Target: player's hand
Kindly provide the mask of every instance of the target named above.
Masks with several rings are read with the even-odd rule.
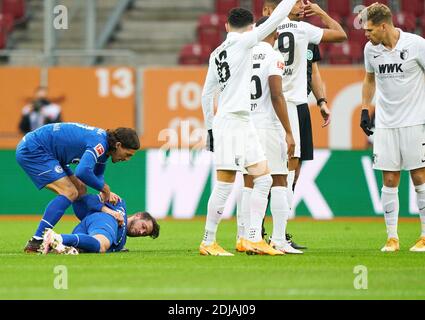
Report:
[[[331,112],[328,108],[326,103],[324,102],[323,102],[320,107],[320,109],[321,115],[324,120],[324,124],[323,122],[322,127],[323,128],[329,125],[331,121]]]
[[[108,185],[105,183],[103,188],[101,192],[101,196],[104,202],[108,202],[110,199],[110,195],[111,193],[109,185]]]
[[[323,15],[327,13],[316,3],[311,3],[310,1],[306,1],[306,3],[304,9],[304,15],[308,17],[316,15]]]
[[[371,129],[371,123],[369,115],[369,111],[367,109],[363,109],[361,115],[361,119],[360,126],[367,136],[369,136],[373,134],[373,131],[369,130]]]
[[[287,132],[286,136],[287,150],[288,159],[292,159],[294,155],[295,147],[295,141],[291,133],[289,135]]]
[[[118,195],[113,192],[110,192],[110,196],[109,201],[111,204],[116,205],[120,200],[121,202],[121,198]]]
[[[118,224],[120,227],[124,225],[124,218],[122,214],[120,212],[114,211],[113,217],[117,220]]]
[[[206,145],[206,149],[209,151],[214,152],[214,144],[213,133],[212,129],[209,129],[208,132],[207,140]]]

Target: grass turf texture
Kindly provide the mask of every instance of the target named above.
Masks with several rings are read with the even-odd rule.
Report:
[[[76,256],[61,256],[55,255],[41,256],[24,254],[21,250],[38,223],[31,221],[0,221],[0,299],[221,299],[423,299],[425,295],[425,254],[408,252],[409,247],[414,244],[419,232],[419,219],[401,223],[399,229],[402,250],[394,254],[379,252],[386,239],[384,222],[380,220],[366,221],[289,221],[289,231],[296,235],[295,240],[310,247],[303,256],[287,255],[278,257],[254,256],[238,253],[233,257],[208,257],[200,256],[197,249],[203,233],[204,220],[178,221],[169,220],[161,222],[161,236],[157,239],[129,239],[127,246],[132,252],[113,254],[88,254]],[[219,243],[225,248],[234,252],[236,224],[234,220],[221,222],[218,235]],[[358,265],[365,265],[368,270],[368,290],[355,290],[353,284],[355,275],[352,270]],[[56,290],[53,285],[55,277],[54,268],[59,265],[65,265],[68,270],[68,290]],[[57,232],[69,232],[76,223],[63,220],[57,227]],[[267,230],[271,232],[271,220],[266,223]]]

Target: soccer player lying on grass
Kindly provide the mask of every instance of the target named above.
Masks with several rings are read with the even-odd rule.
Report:
[[[127,218],[125,201],[119,198],[115,204],[108,202],[104,203],[100,195],[86,195],[79,200],[73,203],[73,208],[76,215],[81,221],[74,229],[72,234],[57,234],[51,229],[46,229],[43,238],[43,242],[40,248],[42,254],[52,253],[67,254],[76,254],[80,251],[91,253],[117,252],[123,250],[127,237],[142,237],[149,236],[155,239],[159,236],[159,231],[160,227],[154,218],[148,212],[139,212]]]

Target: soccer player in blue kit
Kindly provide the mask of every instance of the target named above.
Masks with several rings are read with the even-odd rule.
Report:
[[[76,254],[80,251],[88,253],[94,253],[117,252],[122,250],[126,242],[127,236],[134,237],[142,237],[149,236],[155,239],[159,236],[160,227],[154,218],[148,212],[139,212],[127,218],[125,201],[119,198],[115,204],[108,202],[103,202],[102,195],[86,195],[73,203],[73,208],[76,215],[81,221],[74,229],[71,234],[57,234],[51,229],[47,229],[44,235],[42,243],[39,250],[42,254],[54,253],[63,254]]]
[[[86,193],[86,185],[101,192],[103,199],[109,201],[111,194],[110,187],[104,182],[104,173],[107,160],[110,156],[113,163],[129,160],[140,147],[140,141],[135,130],[128,128],[118,128],[114,130],[105,130],[77,123],[57,123],[46,125],[25,135],[16,148],[16,160],[31,179],[38,189],[46,188],[58,194],[47,206],[42,219],[34,235],[26,244],[24,251],[29,253],[37,252],[42,242],[43,231],[47,228],[53,228],[61,218],[66,210],[73,202]],[[74,173],[68,165],[72,163],[78,163]]]

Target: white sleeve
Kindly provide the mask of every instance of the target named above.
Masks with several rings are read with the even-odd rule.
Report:
[[[275,51],[276,55],[273,55],[272,59],[270,59],[270,60],[268,68],[268,77],[273,76],[282,76],[284,71],[285,65],[284,60],[282,55],[276,52]]]
[[[246,47],[251,48],[260,42],[272,33],[278,26],[288,15],[292,9],[295,4],[297,0],[285,0],[281,1],[266,22],[255,28],[251,31],[243,33],[242,36],[242,40]]]
[[[418,41],[417,43],[418,47],[417,56],[417,60],[420,65],[425,72],[425,39],[419,36],[418,37]]]
[[[314,44],[318,45],[321,41],[324,33],[324,30],[323,29],[308,23],[302,22],[300,22],[303,26],[307,36],[308,42]]]
[[[205,126],[207,130],[212,129],[213,120],[214,118],[214,97],[218,87],[218,80],[215,75],[213,68],[215,67],[212,59],[211,58],[209,65],[207,74],[202,93],[202,107],[204,118]]]
[[[369,52],[369,46],[367,43],[364,49],[364,57],[365,69],[367,73],[374,73],[374,69],[372,65],[370,63],[369,56],[368,58]]]

